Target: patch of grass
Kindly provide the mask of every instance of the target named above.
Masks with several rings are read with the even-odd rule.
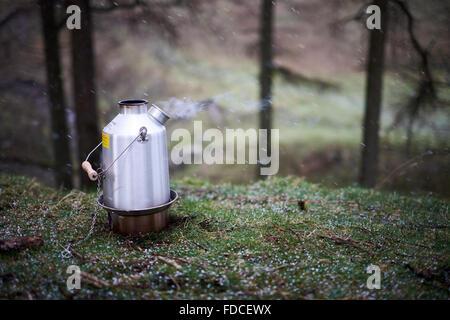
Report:
[[[75,248],[77,254],[67,260],[60,257],[62,247],[87,234],[94,209],[95,194],[87,194],[80,191],[60,192],[23,177],[2,175],[0,179],[0,238],[40,234],[44,243],[40,248],[0,253],[0,297],[12,299],[28,298],[55,299],[73,298],[78,299],[184,299],[305,299],[326,298],[383,299],[398,298],[449,299],[449,202],[428,197],[410,198],[394,193],[385,193],[357,188],[327,189],[298,178],[275,178],[245,186],[228,184],[216,185],[193,178],[174,181],[172,187],[180,193],[180,200],[171,208],[169,228],[160,233],[152,233],[138,238],[126,238],[109,232],[103,210],[90,240]],[[99,288],[83,280],[81,290],[71,293],[66,290],[66,269],[69,265],[77,265],[85,272],[108,282],[111,286]],[[371,263],[382,269],[381,290],[366,289],[366,267]]]

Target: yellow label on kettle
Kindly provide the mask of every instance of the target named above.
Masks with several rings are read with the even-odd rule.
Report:
[[[110,141],[110,137],[109,135],[102,132],[102,146],[106,148],[109,148]]]

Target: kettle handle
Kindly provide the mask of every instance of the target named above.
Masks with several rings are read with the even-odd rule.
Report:
[[[98,173],[93,169],[91,164],[87,161],[84,161],[81,166],[83,170],[87,173],[90,180],[92,181],[96,181],[98,178]]]

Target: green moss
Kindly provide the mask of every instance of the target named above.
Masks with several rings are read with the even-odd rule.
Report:
[[[98,289],[84,281],[75,298],[107,299],[111,298],[156,299],[193,298],[235,299],[370,298],[384,299],[397,298],[448,299],[449,234],[449,202],[428,197],[410,198],[394,193],[386,193],[358,188],[326,189],[298,178],[275,178],[256,182],[247,186],[226,184],[216,185],[191,178],[174,181],[172,187],[180,192],[181,198],[172,208],[169,228],[162,232],[129,239],[109,233],[104,211],[89,241],[75,249],[84,258],[61,259],[60,254],[63,246],[87,234],[96,196],[78,191],[62,192],[43,186],[27,178],[3,175],[0,179],[0,238],[40,234],[45,244],[38,248],[0,254],[0,298],[20,298],[63,299],[70,295],[65,288],[66,268],[73,264],[80,266],[82,270],[114,285]],[[381,290],[366,289],[366,266],[376,264],[382,269]],[[157,255],[164,255],[182,266],[179,271],[171,264],[158,259]],[[307,210],[299,209],[298,200],[306,200]]]

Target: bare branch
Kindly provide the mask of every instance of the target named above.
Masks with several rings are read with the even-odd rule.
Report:
[[[4,18],[1,20],[0,21],[0,29],[4,27],[11,21],[20,16],[24,14],[28,14],[31,10],[33,8],[29,7],[20,7],[10,13]]]
[[[164,1],[156,2],[148,2],[144,0],[135,0],[134,2],[126,3],[118,3],[113,0],[109,0],[110,5],[105,7],[92,7],[93,12],[100,13],[109,12],[113,11],[117,9],[133,9],[137,7],[146,7],[150,6],[152,7],[167,8],[175,6],[180,6],[188,3],[183,0]]]
[[[140,6],[146,5],[145,1],[139,0],[135,0],[134,2],[128,3],[118,3],[112,0],[109,0],[110,5],[106,7],[91,7],[91,10],[96,13],[101,13],[110,12],[119,9],[133,9]]]
[[[335,27],[339,25],[347,23],[353,21],[358,21],[362,19],[365,13],[365,9],[369,4],[370,3],[365,3],[364,5],[360,7],[358,11],[354,14],[350,16],[348,16],[333,22],[330,25],[330,27]]]
[[[429,63],[429,53],[427,49],[422,48],[416,37],[414,33],[414,19],[407,5],[404,1],[400,0],[390,0],[394,2],[393,3],[397,4],[406,16],[407,18],[408,25],[407,27],[410,40],[415,50],[419,55],[421,59],[421,68],[423,72],[424,77],[423,81],[427,82],[429,93],[433,99],[436,97],[436,93],[433,78],[430,70]]]
[[[414,94],[407,102],[405,106],[398,111],[394,120],[393,126],[395,126],[404,120],[404,114],[408,115],[407,124],[407,131],[406,152],[409,153],[411,148],[413,132],[413,127],[418,117],[421,110],[428,105],[435,109],[438,107],[437,103],[438,99],[434,81],[429,64],[429,48],[434,44],[432,40],[428,49],[422,47],[414,33],[414,19],[408,6],[403,0],[390,0],[395,4],[396,4],[405,15],[407,19],[407,31],[413,47],[420,57],[421,61],[420,66],[420,79]]]

